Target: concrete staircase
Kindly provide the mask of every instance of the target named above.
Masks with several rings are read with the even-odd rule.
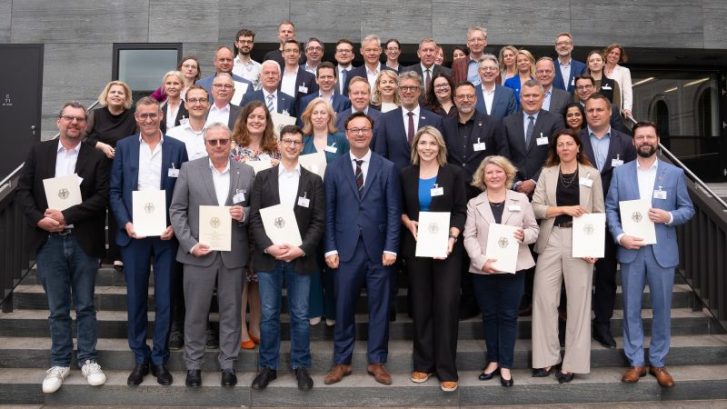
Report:
[[[554,378],[530,378],[530,317],[521,318],[513,373],[515,388],[502,388],[497,379],[482,383],[476,378],[484,362],[484,345],[480,318],[461,321],[459,327],[458,366],[460,373],[460,388],[456,393],[442,393],[435,378],[422,385],[410,383],[412,323],[406,314],[399,314],[396,321],[391,323],[388,367],[395,381],[390,387],[377,384],[365,371],[366,330],[365,295],[360,299],[353,374],[337,385],[325,386],[322,380],[332,361],[332,331],[323,324],[311,328],[314,389],[306,394],[297,390],[294,376],[286,370],[279,371],[278,378],[263,393],[250,389],[257,365],[257,351],[241,351],[238,367],[238,386],[231,389],[220,388],[216,359],[217,351],[207,351],[203,368],[203,388],[190,390],[184,386],[184,367],[181,351],[173,352],[168,365],[174,376],[173,386],[161,387],[150,375],[138,388],[129,388],[125,381],[134,363],[126,341],[126,305],[123,275],[103,267],[99,272],[96,289],[99,326],[99,360],[108,377],[107,384],[97,388],[88,386],[78,370],[73,370],[58,393],[45,396],[39,387],[49,363],[48,311],[44,293],[34,274],[29,275],[14,294],[14,312],[0,315],[0,403],[15,404],[81,405],[210,406],[316,407],[389,406],[457,406],[525,404],[727,399],[727,336],[708,313],[702,311],[687,284],[678,280],[675,286],[672,316],[673,339],[668,365],[678,384],[670,390],[660,389],[653,377],[647,376],[634,386],[621,383],[619,378],[627,364],[623,355],[621,338],[616,338],[620,348],[611,350],[592,343],[592,373],[586,376],[578,376],[571,384],[559,385]],[[614,334],[622,334],[622,310],[617,310],[613,322]],[[282,342],[282,366],[287,367],[289,342]],[[400,312],[405,310],[406,290],[401,289],[397,301]],[[644,316],[648,336],[651,311],[645,310]],[[288,340],[289,328],[285,321],[282,330],[284,339]],[[644,294],[645,309],[651,306],[648,292]],[[617,305],[622,305],[619,291]]]

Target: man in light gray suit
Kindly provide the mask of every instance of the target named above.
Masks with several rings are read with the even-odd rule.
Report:
[[[185,321],[184,359],[187,368],[186,385],[190,387],[201,387],[201,367],[205,350],[207,319],[215,283],[218,282],[220,353],[218,359],[222,371],[221,384],[227,387],[235,386],[237,380],[234,367],[239,352],[241,316],[241,300],[243,269],[249,259],[248,248],[247,215],[249,211],[248,196],[252,189],[254,171],[250,166],[230,160],[231,132],[225,123],[214,122],[208,125],[204,132],[205,144],[208,156],[184,164],[180,170],[170,208],[170,220],[180,244],[176,260],[184,265],[183,281],[186,312]],[[231,251],[212,251],[208,243],[199,242],[200,205],[217,206],[229,206],[230,220],[222,220],[232,224]]]
[[[535,73],[537,80],[543,88],[545,93],[542,109],[560,115],[564,113],[565,106],[572,101],[571,95],[563,90],[553,87],[553,82],[555,78],[555,66],[552,58],[548,57],[541,57],[537,62],[535,66]]]

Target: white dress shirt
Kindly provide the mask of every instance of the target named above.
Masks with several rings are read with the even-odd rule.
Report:
[[[490,115],[492,108],[494,99],[494,95],[496,88],[494,84],[491,91],[486,90],[484,84],[481,87],[484,105],[487,114]]]
[[[219,206],[224,206],[226,203],[230,188],[230,165],[228,161],[224,170],[220,171],[215,168],[211,160],[210,159],[209,164],[212,175],[213,183],[216,196],[217,202]]]
[[[290,72],[284,69],[281,81],[280,91],[291,96],[296,97],[296,83],[299,67],[293,72]]]
[[[363,157],[359,158],[354,155],[351,151],[349,151],[351,162],[352,168],[355,176],[356,170],[356,164],[355,160],[363,160],[363,163],[361,165],[364,183],[363,185],[366,186],[366,180],[369,166],[371,159],[372,154],[370,149]]]
[[[167,135],[183,142],[185,146],[189,160],[193,160],[208,156],[205,145],[203,133],[203,129],[198,132],[193,130],[190,124],[188,122],[167,131]]]
[[[259,79],[259,75],[261,70],[261,64],[251,59],[247,62],[243,62],[239,55],[235,57],[232,72],[236,75],[246,79],[252,83],[254,89],[259,89],[260,83]]]
[[[640,199],[649,201],[650,203],[652,197],[655,183],[658,165],[658,160],[655,160],[653,164],[648,168],[642,167],[638,161],[636,163],[638,187],[640,196]]]
[[[272,107],[271,112],[278,112],[277,102],[278,104],[277,95],[277,91],[270,93],[264,89],[262,90],[264,98],[264,99],[263,103],[267,106],[268,104],[269,96],[272,95]]]
[[[228,124],[230,112],[230,107],[229,103],[220,109],[216,104],[212,104],[209,110],[205,126],[217,122]]]
[[[368,82],[371,90],[375,90],[376,88],[376,80],[381,70],[381,63],[380,63],[376,66],[375,70],[370,70],[368,66],[364,64],[366,72]]]
[[[55,171],[54,177],[61,177],[70,175],[75,173],[75,169],[78,155],[80,151],[81,141],[78,142],[75,147],[68,149],[65,148],[59,140],[58,143]]]
[[[281,163],[278,167],[278,178],[280,203],[284,208],[294,209],[296,200],[301,172],[301,168],[300,163],[297,163],[294,169],[289,171]]]
[[[180,100],[180,104],[175,107],[177,108],[172,108],[169,102],[165,103],[165,109],[164,109],[166,116],[166,129],[169,130],[175,127],[175,123],[176,117],[182,103],[185,103]]]
[[[560,59],[559,61],[560,67],[559,66],[560,70],[562,76],[565,89],[567,90],[569,86],[568,82],[570,78],[572,58],[569,58],[567,63],[563,63]]]
[[[139,136],[140,145],[138,175],[137,190],[161,190],[162,160],[162,145],[164,141],[163,135],[152,151],[150,145]],[[171,164],[178,169],[182,164]]]

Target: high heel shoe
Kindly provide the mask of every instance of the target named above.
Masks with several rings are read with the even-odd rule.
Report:
[[[514,379],[511,373],[510,375],[510,379],[506,379],[502,376],[502,372],[500,370],[500,382],[503,387],[512,387],[514,384]]]
[[[499,367],[489,373],[483,371],[479,374],[478,379],[481,381],[486,381],[491,379],[497,374],[501,371]]]

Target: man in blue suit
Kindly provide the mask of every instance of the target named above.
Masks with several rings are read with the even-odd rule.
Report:
[[[350,99],[350,108],[338,113],[336,121],[336,128],[340,131],[344,130],[345,126],[345,121],[354,113],[361,112],[369,116],[374,122],[375,128],[379,123],[379,119],[382,115],[380,111],[370,106],[371,91],[367,80],[361,77],[353,77],[349,83],[348,96]]]
[[[170,330],[171,300],[171,290],[173,283],[174,262],[178,245],[169,218],[168,210],[178,173],[182,163],[188,160],[184,143],[173,138],[163,136],[159,128],[162,115],[159,102],[149,97],[145,97],[137,101],[135,115],[140,134],[127,137],[118,142],[112,168],[110,188],[110,201],[112,210],[120,228],[116,233],[116,242],[120,246],[127,288],[128,318],[128,343],[134,353],[136,365],[126,382],[131,386],[139,385],[151,369],[159,384],[168,385],[172,384],[172,377],[165,365],[169,357],[168,338]],[[136,234],[132,209],[132,191],[163,190],[166,194],[166,229],[157,236],[143,237]],[[152,350],[146,343],[147,328],[149,267],[152,260],[154,273],[155,320]]]
[[[618,260],[621,266],[624,312],[624,352],[631,366],[622,377],[623,382],[634,383],[646,374],[644,351],[644,334],[641,316],[642,294],[647,281],[650,289],[653,317],[649,353],[650,373],[656,377],[660,386],[668,388],[674,386],[674,380],[665,368],[665,359],[669,350],[671,333],[670,324],[671,300],[675,269],[679,262],[675,226],[685,223],[694,215],[694,209],[687,190],[686,181],[682,170],[668,163],[658,160],[656,154],[659,142],[656,123],[641,122],[633,127],[633,142],[638,156],[636,160],[614,169],[606,201],[607,222],[612,235],[618,245]],[[643,217],[647,217],[655,224],[656,244],[644,244],[642,239],[622,230],[619,202],[638,199],[649,201],[651,206]]]
[[[318,91],[305,96],[300,100],[298,112],[299,119],[308,105],[314,98],[321,97],[328,101],[337,114],[350,108],[351,104],[348,98],[338,93],[336,89],[336,70],[334,65],[329,62],[321,62],[316,70],[316,82],[318,85]]]
[[[585,73],[586,69],[586,65],[582,62],[572,59],[572,52],[574,47],[572,35],[567,32],[561,32],[556,37],[555,49],[559,57],[554,61],[556,78],[552,85],[559,89],[566,91],[572,95],[575,88],[575,78]]]
[[[213,62],[215,70],[214,74],[205,77],[198,80],[197,84],[204,88],[207,92],[212,103],[212,87],[214,78],[221,73],[225,73],[229,74],[234,82],[235,88],[231,100],[233,104],[239,104],[245,95],[254,89],[252,82],[242,77],[237,75],[232,72],[234,65],[234,53],[228,46],[221,46],[216,50],[215,57]]]
[[[479,61],[479,66],[480,84],[478,88],[477,102],[475,107],[477,111],[495,118],[501,120],[516,111],[516,103],[514,91],[510,88],[499,85],[499,63],[496,57],[492,54],[484,54]]]
[[[350,146],[350,153],[339,158],[327,167],[325,177],[326,208],[325,259],[329,268],[337,269],[334,274],[334,285],[336,297],[336,323],[334,333],[334,365],[324,379],[324,384],[333,384],[350,374],[353,349],[355,341],[355,308],[362,285],[367,287],[369,313],[367,358],[368,362],[367,371],[378,382],[387,385],[391,384],[391,377],[384,366],[388,353],[388,319],[391,267],[395,262],[399,248],[401,205],[399,179],[399,172],[393,163],[371,151],[370,144],[373,134],[373,123],[367,115],[359,112],[350,116],[346,122],[346,133]]]
[[[401,107],[386,113],[382,115],[381,123],[377,126],[377,130],[374,142],[374,150],[394,163],[397,169],[400,170],[411,164],[411,150],[410,146],[414,138],[414,135],[419,128],[429,125],[433,126],[441,132],[443,131],[443,125],[441,117],[436,114],[421,107],[418,101],[422,91],[421,77],[415,71],[407,71],[399,74],[398,86],[401,103]]]
[[[295,106],[293,97],[278,90],[281,76],[280,66],[274,60],[267,60],[262,63],[260,81],[262,85],[261,89],[253,92],[247,93],[239,106],[243,107],[251,101],[256,100],[265,103],[269,111],[287,114],[291,116],[295,116]]]

